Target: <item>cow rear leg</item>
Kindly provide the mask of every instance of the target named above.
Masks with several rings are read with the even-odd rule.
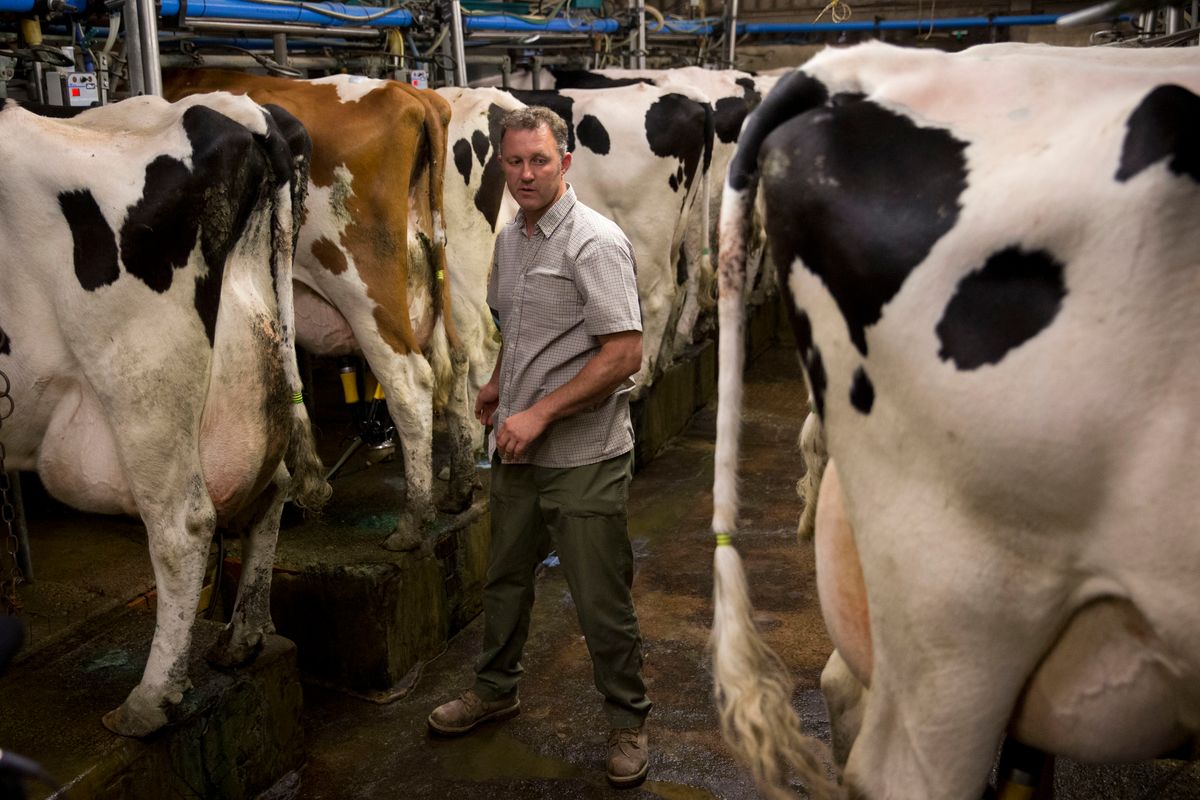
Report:
[[[831,727],[831,740],[834,759],[839,769],[844,769],[854,742],[861,728],[867,690],[853,674],[839,652],[835,648],[820,676],[820,687],[825,700]]]
[[[452,514],[461,513],[471,506],[476,485],[475,452],[474,446],[476,422],[473,416],[473,407],[468,389],[469,363],[465,355],[455,354],[452,358],[454,372],[450,395],[445,410],[445,417],[450,439],[450,479],[448,488],[438,507],[439,511]]]
[[[108,729],[123,736],[140,737],[149,735],[167,723],[167,709],[181,701],[184,692],[191,687],[187,671],[192,632],[209,548],[215,529],[215,511],[201,475],[198,471],[186,482],[185,501],[174,507],[142,512],[148,534],[150,554],[157,587],[156,629],[146,667],[141,680],[121,706],[105,715],[103,721]]]
[[[887,617],[897,628],[872,624],[875,646],[874,669],[866,698],[862,724],[849,756],[845,777],[852,797],[904,800],[957,800],[980,797],[984,792],[999,743],[1025,679],[1035,665],[1045,631],[1030,631],[1029,641],[1004,635],[1005,631],[1028,629],[1008,619],[972,619],[967,614],[955,620],[953,610],[963,611],[962,603],[946,599],[942,615],[923,605],[920,615]],[[981,580],[980,597],[995,598],[1002,593]],[[945,598],[970,596],[959,593],[944,593]]]
[[[412,550],[422,545],[426,526],[435,518],[432,488],[433,372],[422,354],[411,353],[387,361],[386,368],[381,370],[378,359],[367,358],[380,381],[384,383],[388,408],[397,429],[404,460],[406,483],[406,503],[400,514],[395,528],[382,544],[385,549],[399,551]]]
[[[244,529],[242,545],[242,569],[237,598],[231,620],[207,654],[208,661],[216,666],[228,668],[245,664],[257,655],[267,635],[274,633],[270,610],[270,587],[281,513],[291,479],[284,467],[280,464],[268,488],[258,497],[245,519],[238,519],[238,527]]]

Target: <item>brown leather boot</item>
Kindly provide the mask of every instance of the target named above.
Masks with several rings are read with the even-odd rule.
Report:
[[[518,714],[520,703],[516,693],[508,697],[493,701],[484,701],[472,690],[466,691],[457,698],[436,708],[428,717],[428,725],[433,731],[445,735],[454,736],[467,733],[480,723],[487,721],[508,719]]]
[[[647,776],[649,763],[648,734],[644,723],[641,727],[612,729],[608,739],[607,778],[612,785],[619,788],[626,788],[639,785]]]

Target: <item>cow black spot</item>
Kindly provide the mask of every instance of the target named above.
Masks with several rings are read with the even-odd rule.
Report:
[[[714,122],[715,132],[720,141],[727,144],[736,142],[743,122],[749,111],[746,101],[741,98],[729,97],[719,99],[716,103],[714,114]]]
[[[146,167],[142,198],[128,212],[121,231],[121,257],[129,273],[140,279],[156,292],[164,293],[171,287],[174,269],[185,266],[196,241],[197,217],[201,210],[197,190],[204,191],[192,178],[192,173],[183,162],[166,155],[158,157]]]
[[[488,134],[478,130],[472,132],[472,145],[476,158],[481,166],[485,163],[491,144]]]
[[[453,146],[452,150],[455,167],[463,178],[466,185],[469,185],[472,168],[471,151],[471,144],[465,139],[460,138]]]
[[[86,291],[93,291],[116,281],[120,274],[115,236],[89,189],[77,190],[58,194],[59,204],[72,235],[75,273],[80,284]]]
[[[1017,247],[1009,247],[990,256],[983,266],[962,279],[936,328],[941,344],[939,355],[943,360],[953,360],[959,370],[971,370],[986,364],[997,364],[1007,353],[1047,328],[1057,315],[1066,294],[1063,265],[1044,250],[1026,252]]]
[[[194,304],[211,345],[214,341],[217,315],[225,265],[230,251],[243,236],[252,213],[268,200],[273,186],[294,177],[290,169],[294,149],[281,141],[278,129],[271,130],[266,141],[222,114],[203,106],[195,106],[186,111],[182,121],[192,148],[193,169],[187,189],[191,196],[189,201],[180,200],[173,208],[178,212],[187,212],[192,221],[189,235],[193,243],[199,234],[201,251],[207,270],[196,278]],[[122,233],[122,258],[124,254],[124,227]]]
[[[689,190],[695,178],[702,158],[707,155],[705,132],[711,129],[711,121],[705,106],[680,94],[670,93],[655,101],[646,113],[645,128],[648,143],[655,156],[667,158],[677,158],[682,162],[685,188]]]
[[[11,355],[11,339],[1,326],[0,328],[0,355]]]
[[[850,394],[850,401],[853,407],[865,415],[869,414],[872,408],[875,397],[873,385],[863,367],[860,366],[854,373]]]
[[[943,129],[916,126],[911,119],[865,100],[842,106],[811,109],[785,121],[763,141],[763,186],[768,215],[768,233],[772,255],[780,270],[780,283],[786,287],[794,258],[824,281],[845,319],[851,340],[862,355],[867,355],[866,328],[876,323],[909,274],[925,259],[936,242],[955,225],[960,209],[960,197],[966,186],[965,144]],[[775,93],[759,110],[770,109]]]
[[[762,95],[758,90],[753,80],[749,78],[740,78],[735,81],[743,90],[743,98],[746,104],[748,111],[754,109],[762,100]]]
[[[599,155],[607,155],[610,151],[611,144],[609,135],[599,119],[591,115],[585,115],[578,126],[577,133],[581,144]]]
[[[820,351],[814,344],[810,320],[805,312],[797,308],[790,293],[785,293],[785,307],[788,313],[801,364],[808,377],[813,396],[814,409],[820,418],[824,416],[824,398],[826,387],[826,376]]]
[[[789,315],[797,348],[801,355],[806,357],[813,345],[811,323],[805,312],[796,308],[794,304],[794,300],[790,292],[785,292],[786,305]]]
[[[646,78],[615,78],[587,70],[575,70],[567,69],[563,70],[553,69],[552,72],[555,78],[555,85],[557,89],[593,89],[612,88],[645,83],[652,83],[652,79]]]
[[[1120,182],[1128,181],[1143,170],[1164,159],[1169,159],[1167,166],[1175,174],[1189,177],[1200,183],[1200,97],[1179,85],[1164,85],[1156,88],[1147,95],[1131,115],[1127,123],[1127,132],[1116,177]]]
[[[819,418],[824,419],[825,404],[824,400],[827,383],[823,362],[819,349],[814,344],[809,354],[804,360],[803,365],[809,378],[810,386],[812,391],[814,408]]]
[[[669,177],[668,182],[670,187],[673,192],[677,192],[679,188],[679,182],[676,175],[674,173]]]
[[[495,104],[491,104],[488,111],[489,129],[489,138],[492,145],[492,156],[485,162],[479,188],[473,202],[494,231],[503,197],[505,182],[502,166],[499,161],[499,149],[502,133],[502,122],[508,111]]]
[[[509,92],[515,97],[527,105],[535,105],[544,106],[555,112],[566,122],[568,137],[567,152],[573,152],[575,148],[575,134],[573,109],[574,99],[560,94],[555,91],[510,90]]]

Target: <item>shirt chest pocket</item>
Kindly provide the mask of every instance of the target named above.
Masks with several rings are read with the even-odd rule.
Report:
[[[531,267],[526,276],[526,285],[525,298],[530,312],[536,313],[540,311],[567,316],[566,322],[573,322],[578,319],[582,306],[582,300],[579,295],[571,268],[563,263],[558,262],[551,264],[541,264]]]

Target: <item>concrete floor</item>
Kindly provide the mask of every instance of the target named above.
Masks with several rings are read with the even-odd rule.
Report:
[[[634,479],[629,506],[631,532],[637,563],[634,592],[644,640],[645,674],[654,709],[649,722],[653,756],[650,777],[640,789],[620,792],[608,788],[603,771],[607,727],[592,680],[590,663],[561,568],[547,567],[540,579],[522,687],[522,714],[509,722],[487,726],[460,740],[429,737],[424,721],[431,708],[469,686],[482,635],[480,618],[452,640],[445,653],[428,665],[410,695],[387,706],[375,706],[315,687],[305,688],[309,762],[302,774],[301,798],[446,797],[494,798],[573,797],[749,798],[757,796],[751,782],[726,753],[718,735],[705,649],[711,617],[711,483],[715,416],[707,410]],[[756,366],[745,436],[749,459],[743,477],[748,488],[743,553],[752,572],[761,628],[803,677],[795,698],[815,732],[825,733],[824,706],[815,684],[829,649],[816,603],[810,550],[796,546],[794,530],[800,504],[794,491],[797,462],[794,445],[801,421],[788,415],[805,400],[793,357],[774,351]]]

